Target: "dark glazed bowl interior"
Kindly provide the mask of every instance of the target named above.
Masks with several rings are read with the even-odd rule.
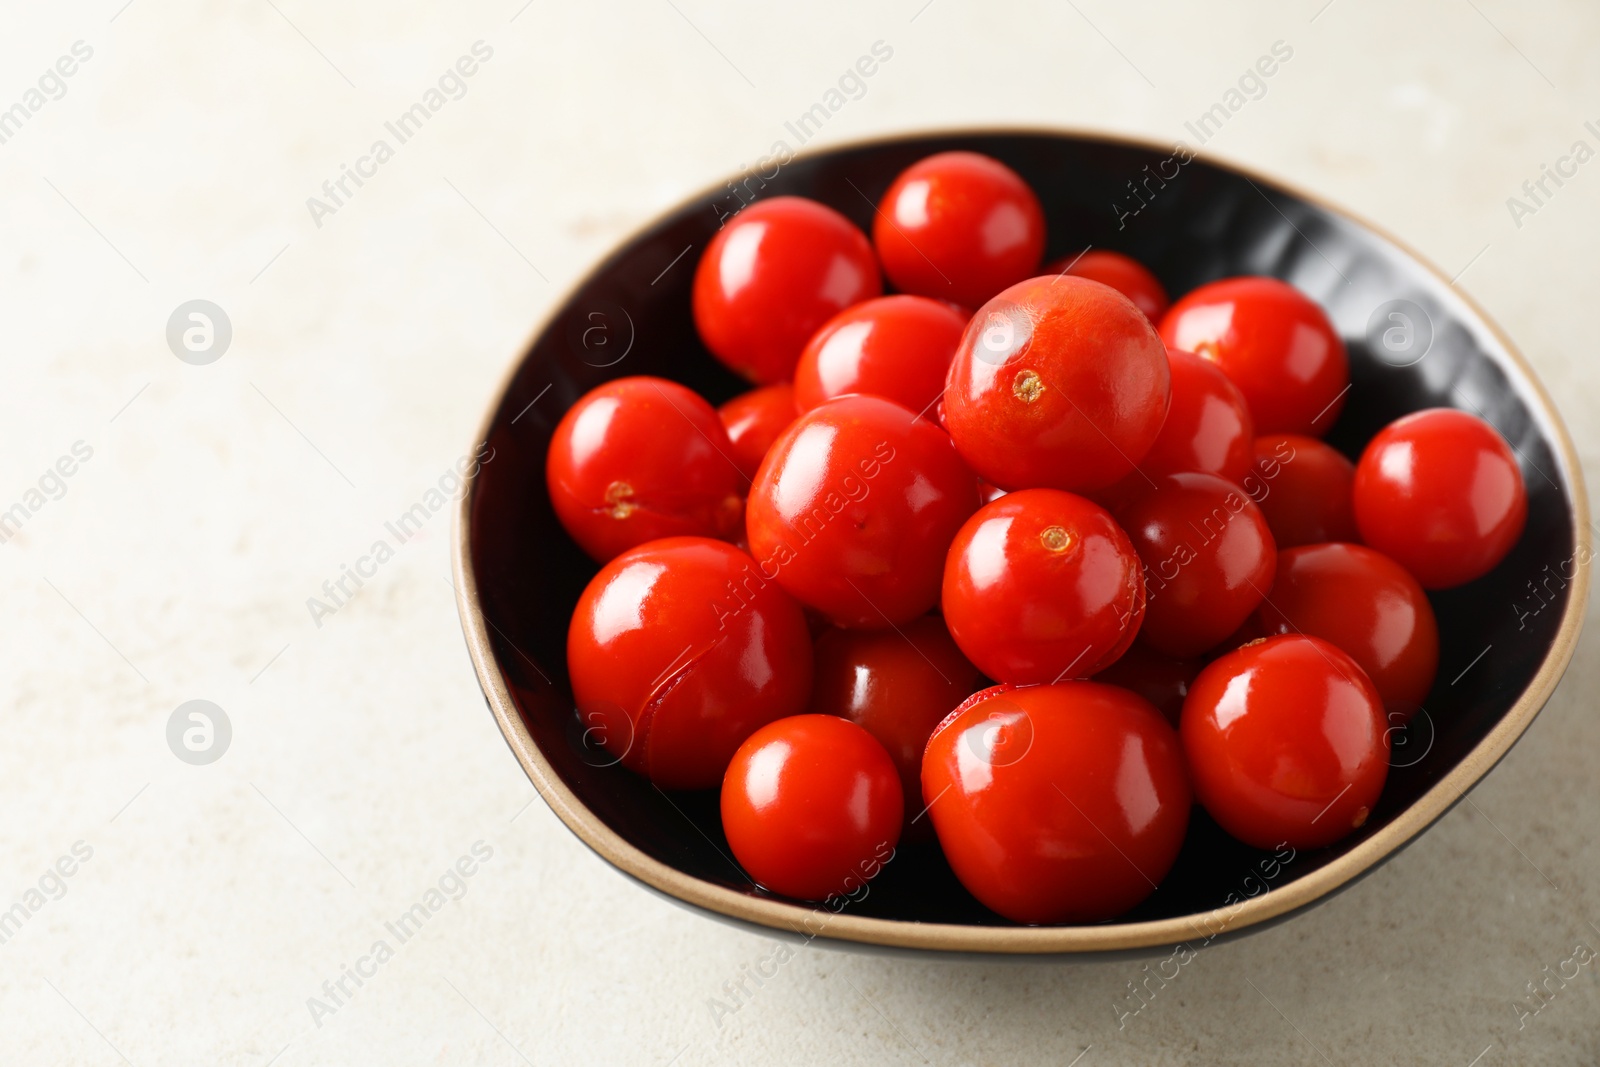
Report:
[[[1128,252],[1153,269],[1174,298],[1209,280],[1237,274],[1271,274],[1294,284],[1324,306],[1349,345],[1353,384],[1329,441],[1354,459],[1372,433],[1397,416],[1425,407],[1452,406],[1479,413],[1498,428],[1520,455],[1529,498],[1527,529],[1510,557],[1479,582],[1432,596],[1442,633],[1439,677],[1417,724],[1394,737],[1395,763],[1380,803],[1363,829],[1336,845],[1278,865],[1222,833],[1197,806],[1183,852],[1170,876],[1137,910],[1106,926],[1158,932],[1086,946],[1098,950],[1183,940],[1168,927],[1136,925],[1194,916],[1266,892],[1294,896],[1293,907],[1247,916],[1234,930],[1302,908],[1373,868],[1446,810],[1503,754],[1547,697],[1576,639],[1586,574],[1571,562],[1586,548],[1587,509],[1566,434],[1530,373],[1492,326],[1436,272],[1368,226],[1262,179],[1149,146],[1076,135],[1020,132],[920,136],[818,152],[789,162],[771,179],[750,178],[738,191],[747,198],[789,194],[819,198],[870,231],[874,203],[902,168],[932,152],[963,148],[992,155],[1017,170],[1038,192],[1048,216],[1048,260],[1093,246]],[[596,568],[561,530],[544,491],[545,450],[560,415],[583,393],[609,378],[650,373],[681,381],[717,405],[747,387],[708,355],[695,334],[689,292],[699,253],[739,201],[727,185],[678,208],[619,248],[588,277],[536,335],[487,424],[492,453],[463,505],[458,565],[470,588],[461,595],[470,643],[481,610],[479,669],[487,692],[502,687],[512,710],[500,709],[509,740],[517,717],[537,752],[520,756],[572,795],[555,808],[591,844],[616,862],[609,834],[680,875],[749,898],[765,898],[729,860],[713,793],[665,795],[581,741],[565,672],[565,639],[570,610]],[[934,847],[905,847],[848,915],[900,922],[857,925],[850,939],[896,945],[900,923],[1012,928],[964,892]],[[1394,299],[1422,308],[1432,344],[1382,359],[1367,336],[1374,311]],[[808,910],[796,905],[789,916],[694,901],[736,919],[792,928]],[[1070,938],[986,945],[979,936],[962,947],[1003,951],[1077,951]],[[684,880],[641,876],[637,864],[628,872],[681,899]],[[1342,863],[1339,877],[1297,894],[1295,884]],[[936,947],[925,928],[914,944]],[[586,809],[586,830],[571,815]]]

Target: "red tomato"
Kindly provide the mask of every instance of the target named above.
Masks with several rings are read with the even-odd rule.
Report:
[[[1321,436],[1336,422],[1350,381],[1345,346],[1321,308],[1289,284],[1273,278],[1249,276],[1216,281],[1198,288],[1173,305],[1161,322],[1161,335],[1169,347],[1193,352],[1216,363],[1240,389],[1249,405],[1257,433],[1286,432]]]
[[[1158,709],[1171,725],[1177,726],[1184,701],[1193,681],[1204,665],[1198,658],[1175,658],[1156,651],[1137,639],[1114,663],[1093,675],[1093,681],[1122,687],[1142,697]]]
[[[901,625],[927,613],[937,603],[946,547],[955,533],[978,506],[976,480],[962,462],[948,436],[934,424],[889,401],[871,396],[850,396],[828,402],[802,415],[776,442],[758,472],[747,504],[748,541],[764,575],[841,627],[871,629]]]
[[[923,751],[935,727],[981,684],[979,672],[960,652],[939,616],[924,616],[894,631],[827,630],[817,639],[814,652],[816,666],[811,705],[813,713],[841,715],[864,728],[885,747],[895,764],[905,793],[906,839],[932,839],[931,820],[918,817],[922,810],[920,778]]]
[[[1438,632],[1434,612],[1420,585],[1405,569],[1376,550],[1353,544],[1318,544],[1280,551],[1274,585],[1256,613],[1263,635],[1302,633],[1325,639],[1350,655],[1369,677],[1382,698],[1390,723],[1397,726],[1409,720],[1423,703],[1434,681],[1438,660]]]
[[[758,730],[735,753],[723,781],[720,804],[724,831],[735,857],[755,881],[774,892],[805,900],[821,900],[861,889],[893,856],[903,820],[902,792],[893,761],[880,743],[860,725],[831,715],[800,715],[776,721]]]
[[[693,315],[700,337],[712,354],[735,371],[758,384],[789,379],[805,343],[824,322],[849,305],[880,295],[881,285],[877,264],[865,235],[843,215],[820,203],[799,197],[783,196],[759,201],[741,211],[713,237],[699,263],[693,285]]]
[[[1042,274],[1068,274],[1093,280],[1111,287],[1126,296],[1153,323],[1158,322],[1169,306],[1169,298],[1163,286],[1151,271],[1132,257],[1111,250],[1093,249],[1076,256],[1064,257],[1043,269]]]
[[[1054,683],[1065,677],[1085,678],[1104,668],[1124,652],[1138,631],[1145,606],[1140,561],[1129,538],[1105,509],[1082,497],[1049,488],[1012,492],[978,510],[956,534],[945,564],[941,607],[957,646],[989,677],[1014,684]]]
[[[1285,843],[1300,850],[1332,844],[1365,823],[1382,790],[1388,767],[1389,741],[1381,698],[1358,664],[1336,646],[1313,636],[1289,635],[1267,639],[1234,651],[1208,665],[1195,681],[1183,709],[1180,732],[1197,799],[1229,834],[1257,848],[1273,848]]]
[[[1141,638],[1157,650],[1176,657],[1194,656],[1220,643],[1247,619],[1271,587],[1276,557],[1274,542],[1263,516],[1241,488],[1214,475],[1194,472],[1162,476],[1115,513],[1144,563],[1147,600]]]
[[[795,372],[794,391],[798,407],[804,412],[836,397],[856,393],[880,396],[925,415],[943,391],[948,369],[969,317],[959,314],[946,303],[917,296],[897,295],[882,297],[852,306],[828,321],[807,343]]]
[[[568,533],[594,559],[603,563],[625,550],[659,537],[699,535],[730,539],[738,535],[742,516],[743,477],[729,458],[731,446],[715,410],[703,398],[677,383],[654,377],[628,377],[603,384],[583,396],[565,414],[553,434],[546,460],[547,487],[556,513]]]
[[[1526,521],[1527,499],[1521,472],[1510,446],[1492,426],[1471,414],[1451,409],[1429,409],[1401,418],[1378,433],[1369,443],[1358,464],[1354,482],[1354,513],[1363,541],[1403,565],[1428,589],[1448,589],[1479,577],[1494,568],[1518,541]]]
[[[684,537],[655,541],[622,554],[601,569],[579,599],[569,629],[567,651],[569,675],[580,718],[593,737],[625,765],[665,789],[702,789],[717,786],[734,751],[753,732],[770,721],[804,711],[810,696],[813,648],[801,608],[779,586],[760,577],[755,561],[733,546],[709,539]]]
[[[1279,549],[1311,544],[1357,541],[1352,497],[1355,465],[1333,448],[1314,438],[1292,434],[1275,434],[1256,438],[1254,445],[1254,475],[1242,483],[1265,516]]]
[[[921,786],[941,845],[958,879],[980,902],[1001,915],[1020,923],[1092,923],[1119,915],[1144,899],[1172,867],[1185,835],[1192,798],[1176,734],[1148,702],[1122,688],[1072,680],[1061,684],[1010,689],[1001,686],[977,695],[932,736],[924,760]]]
[[[1037,273],[1045,245],[1045,218],[1037,196],[1021,177],[997,160],[971,152],[945,152],[925,158],[900,174],[884,195],[873,223],[873,241],[888,277],[902,291],[977,307],[1006,287]]]
[[[770,446],[798,414],[793,387],[787,383],[779,383],[747,391],[724,403],[717,411],[727,433],[731,446],[730,456],[747,481],[752,480]]]
[[[1243,395],[1216,365],[1188,352],[1177,350],[1168,352],[1171,381],[1171,400],[1167,417],[1154,444],[1138,465],[1147,476],[1193,471],[1212,473],[1241,486],[1254,466],[1253,423]],[[1129,478],[1143,482],[1137,474]]]
[[[963,457],[983,479],[1005,489],[1044,487],[1083,492],[1106,488],[1131,473],[1158,438],[1169,404],[1170,374],[1166,351],[1148,320],[1124,296],[1099,283],[1066,275],[1031,279],[1010,287],[978,311],[968,326],[951,367],[944,403],[945,423]]]

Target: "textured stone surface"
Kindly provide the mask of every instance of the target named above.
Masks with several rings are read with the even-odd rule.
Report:
[[[1519,1030],[1515,1002],[1582,944],[1600,946],[1596,682],[1592,631],[1558,694],[1512,755],[1465,803],[1391,865],[1286,926],[1202,953],[1119,1031],[1117,1008],[1139,964],[967,965],[800,951],[731,1014],[708,1004],[774,947],[643,893],[589,854],[540,803],[493,728],[465,655],[448,583],[446,515],[437,515],[319,628],[305,606],[464,454],[498,379],[537,317],[588,264],[655,211],[757,159],[878,40],[894,54],[826,124],[819,142],[945,125],[1072,124],[1175,140],[1280,39],[1294,55],[1206,146],[1366,214],[1460,278],[1536,364],[1591,467],[1600,441],[1592,322],[1600,162],[1586,164],[1518,227],[1505,202],[1600,119],[1593,4],[1266,2],[1189,5],[896,3],[777,9],[702,1],[424,4],[101,0],[10,7],[0,17],[0,108],[8,107],[80,39],[94,54],[0,149],[0,508],[12,506],[79,440],[94,452],[0,552],[0,671],[6,694],[0,761],[0,906],[21,898],[78,841],[93,854],[0,950],[0,1042],[7,1064],[660,1063],[1594,1063],[1600,1055],[1600,964],[1589,965]],[[494,51],[453,99],[319,227],[305,205],[479,39]],[[178,362],[162,336],[171,310],[194,297],[216,301],[232,319],[232,347],[208,367]],[[164,733],[174,707],[201,697],[226,709],[232,748],[209,767],[175,760]],[[385,930],[481,840],[491,853],[450,903],[404,944]],[[334,1013],[315,1019],[306,1002],[384,937],[396,950]]]

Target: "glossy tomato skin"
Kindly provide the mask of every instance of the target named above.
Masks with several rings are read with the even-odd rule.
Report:
[[[1363,541],[1406,567],[1427,589],[1444,589],[1463,584],[1491,571],[1515,545],[1525,525],[1527,506],[1526,488],[1513,450],[1492,426],[1473,415],[1451,409],[1430,409],[1406,416],[1384,428],[1370,441],[1357,466],[1354,484],[1354,513]]]
[[[1051,685],[989,690],[951,718],[931,739],[923,762],[922,791],[943,850],[959,880],[979,901],[1006,918],[1029,924],[1095,922],[1121,914],[1144,899],[1173,866],[1186,831],[1192,797],[1176,733],[1146,700],[1117,687],[1078,680]]]
[[[1171,377],[1165,348],[1148,321],[1126,297],[1099,283],[1067,275],[1029,279],[1007,289],[973,315],[952,363],[944,400],[944,421],[963,457],[984,480],[1007,490],[1038,487],[1088,492],[1108,487],[1129,474],[1155,443],[1167,414]]]
[[[940,617],[925,616],[894,630],[867,631],[830,628],[817,638],[814,649],[815,671],[811,705],[812,713],[838,715],[864,728],[885,747],[896,766],[903,789],[907,824],[903,833],[906,840],[932,839],[931,821],[925,817],[917,819],[922,809],[920,779],[922,756],[934,728],[981,684],[981,675],[956,646]]]
[[[762,459],[773,443],[798,415],[793,386],[784,382],[756,388],[741,394],[724,403],[717,411],[727,433],[731,447],[730,456],[747,482],[753,479]]]
[[[1173,727],[1177,727],[1184,701],[1195,678],[1204,665],[1200,658],[1179,658],[1168,656],[1155,650],[1142,641],[1135,640],[1123,655],[1107,667],[1095,674],[1091,680],[1127,689],[1151,703]]]
[[[1289,284],[1273,278],[1245,276],[1205,284],[1177,301],[1161,321],[1161,336],[1169,347],[1192,352],[1216,363],[1240,389],[1248,402],[1257,434],[1284,432],[1320,436],[1331,428],[1339,415],[1349,383],[1348,359],[1343,342],[1320,307]]]
[[[628,767],[665,789],[702,789],[716,786],[736,748],[755,730],[773,720],[804,711],[809,699],[812,675],[812,643],[801,607],[776,584],[761,578],[755,561],[733,546],[708,538],[661,539],[628,551],[604,566],[581,595],[570,624],[567,649],[568,668],[579,716],[589,734]]]
[[[893,761],[880,743],[862,727],[837,716],[807,714],[783,719],[759,729],[735,752],[723,782],[720,805],[724,831],[735,857],[757,883],[778,893],[804,900],[817,900],[858,891],[893,857],[904,815],[902,791]]]
[[[1420,584],[1402,567],[1374,549],[1354,544],[1332,543],[1297,547],[1280,552],[1274,587],[1255,613],[1262,635],[1301,633],[1325,639],[1351,656],[1369,677],[1382,698],[1390,726],[1404,724],[1421,707],[1434,681],[1440,652],[1435,614]]]
[[[1247,403],[1239,390],[1216,365],[1182,350],[1168,352],[1171,381],[1171,400],[1167,418],[1153,446],[1138,465],[1148,475],[1197,471],[1215,474],[1241,486],[1254,467],[1253,424]]]
[[[1084,678],[1106,667],[1124,652],[1137,634],[1144,611],[1145,595],[1140,559],[1127,535],[1106,510],[1082,497],[1052,489],[1027,489],[1008,494],[980,508],[956,534],[946,559],[941,607],[955,643],[988,678],[1019,685],[1058,682],[1064,677]]]
[[[866,236],[844,216],[815,200],[782,195],[756,202],[738,213],[717,232],[701,257],[694,280],[692,302],[694,319],[700,337],[712,354],[739,374],[761,385],[789,379],[806,341],[829,318],[850,305],[880,295],[881,283],[876,260]]]
[[[1265,516],[1279,549],[1331,542],[1353,542],[1358,539],[1353,508],[1354,463],[1318,439],[1294,434],[1274,434],[1258,437],[1254,443],[1254,475],[1243,483]]]
[[[893,295],[859,303],[831,318],[807,343],[795,372],[794,391],[799,410],[806,411],[836,397],[856,393],[885,397],[918,414],[927,413],[943,391],[948,369],[969,318],[943,302],[911,295]]]
[[[1194,471],[1212,473],[1245,488],[1254,468],[1253,427],[1248,406],[1238,389],[1217,366],[1188,352],[1168,351],[1171,380],[1171,398],[1168,413],[1155,442],[1133,472],[1114,485],[1093,494],[1098,503],[1115,510],[1149,485],[1151,479],[1164,474]]]
[[[800,416],[772,447],[752,486],[746,515],[749,545],[762,570],[799,600],[844,628],[878,629],[901,625],[927,613],[937,603],[946,548],[956,531],[978,506],[976,479],[961,460],[948,436],[936,425],[883,398],[855,395],[830,401]]]
[[[1045,219],[1039,200],[1027,183],[1007,166],[985,155],[956,151],[929,156],[900,173],[881,200],[873,224],[873,242],[888,277],[898,290],[976,307],[1006,287],[1038,272],[1045,244]]]
[[[1197,677],[1183,709],[1180,733],[1198,801],[1225,830],[1243,842],[1264,849],[1286,844],[1307,849],[1329,845],[1364,824],[1381,792],[1388,770],[1389,738],[1381,697],[1356,662],[1334,645],[1315,637],[1288,634],[1248,645],[1214,661]]]
[[[1248,618],[1272,586],[1277,551],[1263,515],[1240,487],[1211,474],[1193,472],[1161,476],[1115,513],[1144,563],[1147,606],[1140,635],[1155,650],[1180,658],[1195,656],[1221,642]]]
[[[602,384],[583,396],[564,415],[553,434],[546,461],[547,486],[555,512],[569,534],[595,560],[602,563],[631,547],[662,537],[698,535],[734,539],[741,529],[744,480],[727,456],[732,448],[715,410],[704,399],[682,385],[655,377],[629,377]]]
[[[1157,277],[1140,262],[1127,255],[1110,250],[1092,249],[1079,255],[1065,257],[1045,267],[1041,274],[1070,274],[1096,281],[1111,287],[1124,295],[1153,323],[1158,323],[1170,305],[1168,295]]]

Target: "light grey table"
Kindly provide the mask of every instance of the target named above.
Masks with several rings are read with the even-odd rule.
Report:
[[[401,541],[388,528],[461,460],[492,389],[537,317],[587,265],[654,212],[764,155],[876,43],[891,53],[869,78],[846,83],[815,143],[919,127],[993,123],[1081,125],[1175,141],[1279,41],[1292,55],[1242,100],[1205,147],[1346,204],[1419,246],[1487,307],[1540,370],[1591,467],[1600,436],[1594,330],[1600,162],[1587,162],[1535,204],[1522,189],[1583,140],[1598,149],[1600,8],[1573,0],[1527,8],[1501,0],[1294,0],[1288,3],[983,5],[941,0],[781,9],[687,0],[606,3],[95,0],[5,9],[0,42],[0,148],[0,509],[24,505],[22,529],[0,546],[0,662],[6,694],[0,756],[0,907],[24,904],[0,941],[0,1058],[9,1064],[683,1063],[1592,1063],[1600,1058],[1600,962],[1581,966],[1536,1016],[1519,1011],[1529,985],[1600,942],[1595,632],[1588,635],[1562,688],[1511,756],[1464,804],[1394,862],[1341,897],[1278,929],[1206,951],[1119,1030],[1119,1008],[1140,965],[954,965],[802,951],[735,1005],[725,987],[771,954],[771,943],[674,908],[628,883],[579,846],[537,799],[492,726],[464,653],[448,581],[444,512]],[[222,759],[191,766],[168,748],[168,720],[191,699],[220,706],[232,730]],[[227,351],[204,365],[176,359],[165,332],[175,308],[209,299],[232,324]],[[418,902],[427,922],[389,931]]]

